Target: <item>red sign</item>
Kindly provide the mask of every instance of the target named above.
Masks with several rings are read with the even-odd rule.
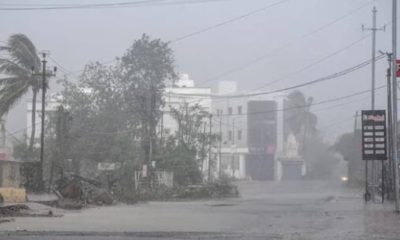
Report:
[[[396,65],[397,69],[396,67],[397,72],[396,73],[396,77],[400,77],[400,60],[396,60]]]
[[[275,155],[276,147],[276,146],[271,144],[268,144],[266,150],[267,154],[273,155],[274,153]]]
[[[7,154],[5,153],[0,153],[0,161],[8,160],[7,159]]]

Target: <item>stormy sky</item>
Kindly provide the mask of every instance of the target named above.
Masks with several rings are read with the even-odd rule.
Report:
[[[274,90],[327,76],[355,66],[371,58],[371,31],[362,31],[361,26],[371,27],[371,12],[374,5],[378,8],[378,27],[386,24],[386,31],[377,31],[377,50],[390,51],[391,35],[391,1],[387,0],[368,1],[363,0],[233,0],[195,1],[160,0],[147,4],[139,4],[134,6],[53,10],[0,11],[0,40],[4,41],[13,33],[24,33],[34,42],[39,50],[45,49],[51,51],[50,65],[61,65],[59,76],[66,74],[69,79],[76,79],[84,65],[91,61],[109,62],[117,56],[121,56],[129,46],[145,32],[154,38],[160,38],[166,41],[172,41],[171,46],[175,53],[177,71],[187,73],[201,86],[214,86],[218,80],[236,81],[241,89],[250,90]],[[319,117],[318,126],[328,140],[332,140],[341,133],[351,130],[353,126],[353,116],[356,110],[369,108],[370,98],[369,93],[311,107]],[[312,96],[315,103],[370,89],[371,67],[367,66],[342,77],[300,88],[307,96]],[[35,6],[83,4],[118,2],[123,1],[87,0],[51,0],[45,1],[1,0],[0,8]],[[8,119],[9,132],[14,132],[26,125],[26,106],[27,96],[11,113]],[[386,59],[377,61],[376,82],[377,87],[385,85]],[[382,88],[376,92],[377,108],[385,108],[386,90]]]

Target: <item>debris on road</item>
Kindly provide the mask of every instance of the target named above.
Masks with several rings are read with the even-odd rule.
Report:
[[[9,221],[11,219],[5,219],[5,217],[60,217],[63,215],[60,213],[54,213],[53,209],[51,209],[41,204],[35,203],[29,203],[29,205],[27,204],[13,204],[2,206],[0,206],[0,223]]]
[[[114,201],[112,194],[104,188],[103,188],[101,183],[91,179],[85,178],[81,176],[72,174],[70,178],[65,178],[59,181],[57,189],[56,194],[60,196],[57,205],[58,207],[68,209],[79,209],[83,207],[88,204],[103,205],[111,205]]]
[[[175,196],[176,198],[191,199],[212,198],[216,198],[239,197],[239,191],[237,186],[227,181],[219,181],[217,182],[209,183],[202,185],[190,185],[184,188],[177,192]]]

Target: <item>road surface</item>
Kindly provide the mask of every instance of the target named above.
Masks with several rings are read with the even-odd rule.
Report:
[[[241,193],[241,198],[206,201],[178,202],[152,202],[133,205],[120,205],[65,212],[63,217],[57,218],[16,218],[14,222],[0,224],[0,239],[18,240],[23,239],[87,239],[229,239],[298,239],[303,240],[316,239],[331,240],[355,239],[359,240],[378,239],[400,239],[400,217],[393,212],[393,206],[389,204],[364,204],[362,200],[362,191],[355,191],[344,188],[340,183],[314,182],[309,181],[299,182],[249,182],[238,182]]]

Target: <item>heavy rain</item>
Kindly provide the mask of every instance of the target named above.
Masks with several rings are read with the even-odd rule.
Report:
[[[0,239],[58,239],[218,239],[351,240],[400,239],[400,207],[398,123],[398,84],[400,61],[397,52],[397,0],[80,0],[0,0]]]

